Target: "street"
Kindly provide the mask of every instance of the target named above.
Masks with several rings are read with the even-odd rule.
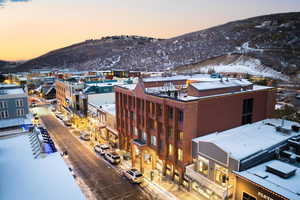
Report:
[[[40,107],[38,113],[41,119],[49,132],[55,143],[62,151],[68,150],[68,158],[74,167],[74,171],[76,171],[76,175],[83,179],[86,185],[91,189],[95,197],[100,200],[105,199],[117,199],[131,200],[138,199],[150,199],[150,197],[144,192],[140,186],[131,184],[100,158],[99,158],[80,143],[72,134],[67,127],[63,126],[54,116],[49,113],[48,109],[44,107]]]

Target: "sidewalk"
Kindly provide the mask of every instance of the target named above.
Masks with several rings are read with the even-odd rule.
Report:
[[[165,177],[161,177],[152,181],[147,177],[145,177],[146,184],[152,187],[154,187],[162,192],[170,193],[169,194],[170,199],[174,199],[191,200],[189,199],[198,200],[207,200],[206,198],[202,197],[191,192],[189,192],[182,186],[180,186],[172,181]],[[131,168],[131,160],[125,161],[126,160],[122,160],[122,163],[118,166],[123,169],[127,169]]]
[[[201,196],[191,192],[188,192],[186,189],[170,180],[165,177],[161,177],[152,181],[146,176],[144,176],[144,183],[141,184],[141,187],[146,190],[153,195],[154,199],[163,199],[178,200],[176,199],[189,200],[191,199],[196,200],[207,200],[207,199]],[[113,168],[120,174],[121,174],[123,170],[129,169],[132,168],[131,161],[132,160],[124,160],[122,151],[121,151],[117,149],[113,149],[122,155],[121,156],[122,160],[120,164],[116,166],[110,166]],[[81,143],[87,147],[87,148],[95,153],[93,147],[93,142],[91,141],[83,141],[79,139],[80,132],[80,131],[84,131],[84,130],[72,127],[71,130],[72,134],[80,140]],[[108,143],[102,139],[102,137],[100,142],[104,143]]]

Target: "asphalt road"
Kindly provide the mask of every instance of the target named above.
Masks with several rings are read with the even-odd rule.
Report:
[[[97,199],[102,200],[124,200],[147,199],[151,198],[137,185],[130,184],[127,180],[122,177],[104,161],[99,158],[93,153],[80,143],[71,133],[68,128],[64,126],[52,115],[48,113],[44,110],[40,116],[42,120],[54,141],[59,147],[62,151],[67,150],[69,156],[68,158],[72,164],[77,174],[76,175],[81,177],[85,183],[89,186]]]

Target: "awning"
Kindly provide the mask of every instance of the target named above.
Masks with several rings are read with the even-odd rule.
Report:
[[[139,139],[135,139],[134,138],[133,143],[141,147],[145,146],[147,144],[145,142]]]
[[[72,113],[72,111],[67,107],[63,106],[63,107],[67,112]]]

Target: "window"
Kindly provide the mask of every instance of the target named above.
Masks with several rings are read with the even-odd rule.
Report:
[[[253,104],[253,98],[249,99],[245,99],[243,102],[243,106],[242,121],[242,125],[251,123],[252,121]]]
[[[143,131],[142,134],[142,139],[145,143],[147,140],[147,136],[146,132]]]
[[[168,108],[168,117],[169,119],[173,119],[173,108],[169,107]]]
[[[151,136],[151,145],[157,146],[155,145],[157,145],[156,136]]]
[[[173,133],[173,129],[174,128],[170,127],[168,129],[168,137],[172,137]]]
[[[228,178],[228,170],[225,168],[217,164],[215,164],[215,181],[219,184],[223,186],[227,186],[226,185],[229,179]]]
[[[25,114],[24,109],[18,109],[16,110],[17,112],[17,116],[24,116],[24,112]]]
[[[150,111],[153,115],[155,112],[155,103],[151,102],[150,105]]]
[[[0,104],[0,109],[5,108],[9,107],[8,106],[8,105],[7,101],[1,101]]]
[[[158,103],[156,109],[157,107],[157,115],[160,116],[161,116],[162,112],[162,106],[159,104]]]
[[[157,127],[157,125],[155,121],[151,119],[149,119],[148,122],[148,128],[153,129]]]
[[[16,102],[16,107],[23,107],[23,99],[17,99]]]
[[[184,132],[183,131],[179,131],[178,134],[178,138],[179,140],[183,140],[184,134]]]
[[[135,118],[134,117],[134,113],[130,111],[129,110],[130,120],[134,120]]]
[[[196,167],[196,171],[197,171],[206,176],[208,175],[209,164],[209,160],[201,156],[198,156],[197,159],[195,167]]]
[[[8,118],[8,111],[6,110],[2,111],[0,111],[0,119],[3,119]]]
[[[178,119],[181,123],[182,122],[184,118],[184,114],[183,111],[179,110],[178,113]]]
[[[171,156],[173,155],[173,146],[174,145],[170,144],[168,146],[168,155]]]
[[[180,148],[178,148],[178,153],[177,151],[178,155],[178,159],[179,161],[183,161],[183,150]]]
[[[137,136],[138,136],[138,131],[136,127],[135,126],[133,133],[134,131],[134,135]]]
[[[256,200],[256,198],[252,196],[245,192],[243,192],[243,195],[242,200]]]

